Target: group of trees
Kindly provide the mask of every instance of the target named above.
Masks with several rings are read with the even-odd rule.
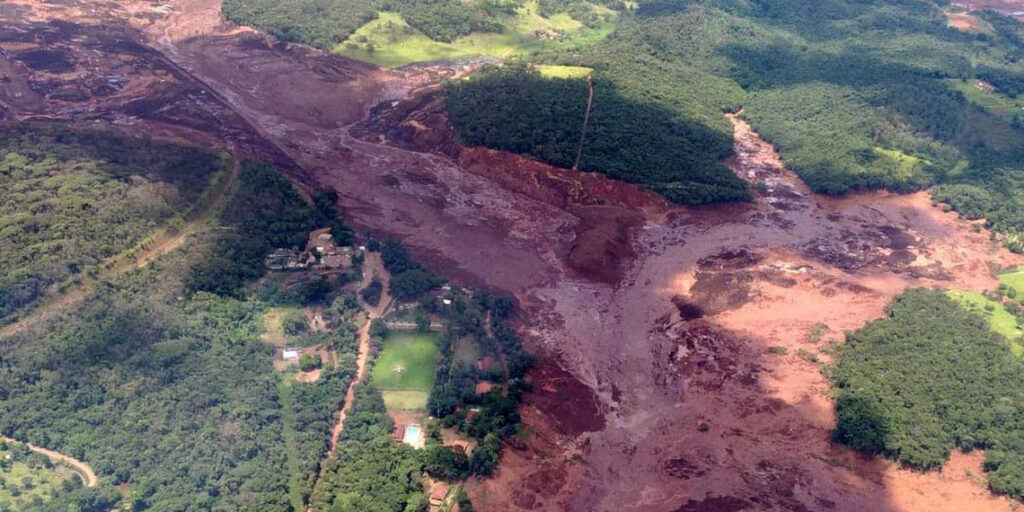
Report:
[[[397,300],[416,300],[427,292],[440,286],[444,280],[430,272],[413,258],[406,247],[399,240],[389,239],[382,243],[380,247],[382,262],[385,268],[391,275],[389,282],[389,291]]]
[[[996,86],[996,94],[1012,97],[1024,92],[1024,74],[1018,65],[1024,55],[1024,33],[1019,22],[992,12],[978,14],[996,33],[969,34],[949,27],[939,5],[925,1],[902,2],[831,0],[810,6],[801,0],[680,2],[642,1],[637,9],[620,16],[617,30],[604,41],[582,48],[544,50],[530,57],[537,62],[594,67],[594,103],[579,169],[603,172],[614,178],[644,184],[674,201],[694,203],[745,198],[746,190],[719,162],[731,152],[731,132],[721,113],[739,109],[765,139],[777,146],[785,163],[819,193],[840,194],[859,189],[917,190],[937,185],[936,194],[970,216],[987,218],[990,228],[1011,233],[1024,231],[1024,199],[1020,185],[1024,152],[1024,123],[972,103],[951,85],[951,80],[986,80]],[[447,87],[448,110],[464,142],[526,154],[561,167],[571,167],[584,102],[583,83],[545,80],[523,68],[511,67]]]
[[[0,128],[0,185],[5,193],[0,205],[0,295],[0,323],[41,296],[47,287],[101,269],[111,257],[134,246],[149,233],[190,207],[200,196],[214,174],[222,168],[221,159],[215,154],[192,148],[100,132],[21,124]]]
[[[469,3],[458,0],[225,0],[221,8],[225,16],[236,23],[252,26],[269,33],[284,41],[304,43],[329,51],[344,41],[362,25],[376,18],[380,10],[399,12],[408,24],[435,40],[449,42],[473,32],[502,32],[503,26],[496,17],[520,6],[521,0],[491,0]]]
[[[204,260],[195,265],[186,286],[190,292],[203,291],[238,296],[243,293],[242,287],[265,273],[265,256],[275,248],[303,248],[311,230],[331,226],[337,244],[344,245],[351,242],[354,233],[338,218],[335,208],[336,193],[324,191],[315,193],[312,205],[306,203],[289,181],[269,164],[245,162],[238,185],[219,217],[221,229],[210,237],[209,243],[212,247]]]
[[[461,296],[455,298],[451,306],[437,311],[445,318],[445,331],[438,342],[441,354],[436,370],[434,386],[428,400],[428,410],[446,426],[457,428],[479,442],[468,461],[468,472],[478,475],[489,475],[499,462],[503,438],[516,433],[520,422],[518,405],[527,386],[524,378],[532,363],[532,358],[522,350],[521,341],[507,321],[515,305],[510,298],[480,291],[471,299]],[[481,348],[481,353],[492,354],[498,366],[490,371],[480,371],[476,366],[458,360],[454,353],[454,343],[463,337],[474,340]],[[497,381],[492,391],[477,396],[475,386],[481,379]],[[507,366],[507,394],[504,380],[506,376],[502,366]],[[462,470],[455,467],[449,471]]]
[[[187,241],[188,250],[176,251],[144,269],[103,282],[79,302],[54,319],[0,340],[0,434],[51,448],[88,462],[102,479],[99,487],[62,490],[44,509],[106,512],[123,500],[115,484],[129,484],[132,510],[298,510],[311,492],[345,388],[355,372],[355,339],[350,320],[356,303],[353,296],[330,289],[312,294],[329,303],[324,313],[338,339],[330,342],[339,352],[337,367],[324,360],[320,379],[312,383],[287,383],[272,368],[273,349],[259,340],[267,303],[248,284],[262,273],[262,256],[269,247],[302,245],[311,228],[334,225],[342,241],[352,233],[338,223],[330,195],[318,195],[309,206],[273,168],[246,163],[237,189],[212,228]],[[140,144],[133,139],[101,138],[85,152],[79,132],[61,132],[50,140],[72,158],[32,156],[31,147],[16,151],[44,175],[50,167],[68,173],[66,191],[111,177],[135,184],[162,173],[166,184],[195,179],[195,187],[178,187],[180,196],[193,201],[221,160],[214,156],[170,146]],[[24,178],[30,173],[22,164],[8,166],[0,176]],[[33,203],[15,203],[15,214],[30,213]],[[86,156],[106,154],[103,164],[92,165]],[[195,166],[206,157],[210,167],[203,176]],[[5,144],[39,140],[14,135]],[[4,259],[20,248],[4,244]],[[297,321],[289,330],[301,330]]]
[[[731,153],[731,138],[729,132],[710,128],[699,119],[680,115],[666,104],[638,100],[638,92],[646,89],[644,84],[616,79],[616,75],[598,73],[593,81],[594,95],[590,117],[583,136],[579,170],[600,172],[613,178],[646,185],[674,201],[690,204],[746,199],[748,194],[745,184],[720,161]],[[503,68],[491,68],[470,80],[449,83],[446,88],[446,105],[452,122],[464,144],[490,147],[532,156],[550,164],[566,168],[573,167],[581,142],[581,132],[587,108],[588,84],[581,79],[547,79],[531,68],[521,65],[511,65]]]
[[[834,439],[864,452],[881,454],[920,469],[940,468],[953,448],[986,450],[984,467],[992,490],[1024,499],[1024,407],[1024,364],[1011,353],[1007,340],[991,330],[985,317],[966,311],[940,290],[912,289],[897,297],[887,308],[888,317],[871,323],[849,335],[846,343],[839,349],[837,365],[829,370],[837,395],[837,424]]]
[[[387,412],[379,391],[366,381],[356,384],[354,400],[345,420],[341,443],[335,456],[329,460],[315,493],[316,509],[333,512],[418,512],[427,510],[427,501],[419,479],[423,466],[420,456],[414,449],[402,443],[395,442],[390,436],[394,424]]]
[[[836,195],[865,187],[907,191],[942,184],[941,193],[955,208],[964,207],[974,216],[984,216],[996,230],[1019,231],[1024,211],[1019,185],[1011,185],[1024,160],[1024,131],[1009,120],[970,102],[950,85],[950,81],[982,79],[997,85],[996,93],[1012,97],[1020,93],[1023,74],[1016,63],[1024,51],[1019,23],[989,12],[982,15],[997,29],[994,36],[963,33],[948,27],[946,17],[934,3],[830,0],[812,8],[800,0],[741,3],[722,1],[685,4],[682,9],[663,9],[628,20],[619,33],[663,60],[684,60],[705,71],[736,82],[747,91],[742,100],[746,116],[759,133],[778,148],[784,161],[817,191]]]

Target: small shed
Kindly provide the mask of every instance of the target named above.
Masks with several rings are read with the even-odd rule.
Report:
[[[286,361],[297,361],[300,357],[300,351],[297,349],[284,349],[282,352],[282,359]]]

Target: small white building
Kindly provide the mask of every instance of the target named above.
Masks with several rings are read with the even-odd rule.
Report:
[[[299,359],[300,355],[300,351],[297,349],[284,349],[282,352],[282,359],[286,361],[295,361]]]

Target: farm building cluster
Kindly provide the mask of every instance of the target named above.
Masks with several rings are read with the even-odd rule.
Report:
[[[337,246],[329,228],[323,228],[311,232],[305,250],[281,248],[276,249],[269,254],[266,261],[267,268],[272,271],[307,270],[336,271],[343,271],[352,268],[357,254],[361,254],[365,249],[361,247]]]

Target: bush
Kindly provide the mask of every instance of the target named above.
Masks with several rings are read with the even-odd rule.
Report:
[[[360,294],[364,302],[365,302],[371,306],[376,307],[380,302],[383,291],[383,282],[375,276],[365,288],[361,290]]]
[[[292,312],[284,317],[282,321],[282,328],[285,334],[289,336],[298,336],[307,332],[309,327],[306,317],[300,312]]]
[[[299,360],[299,366],[302,371],[307,372],[321,368],[324,363],[320,354],[307,354],[301,356]]]

